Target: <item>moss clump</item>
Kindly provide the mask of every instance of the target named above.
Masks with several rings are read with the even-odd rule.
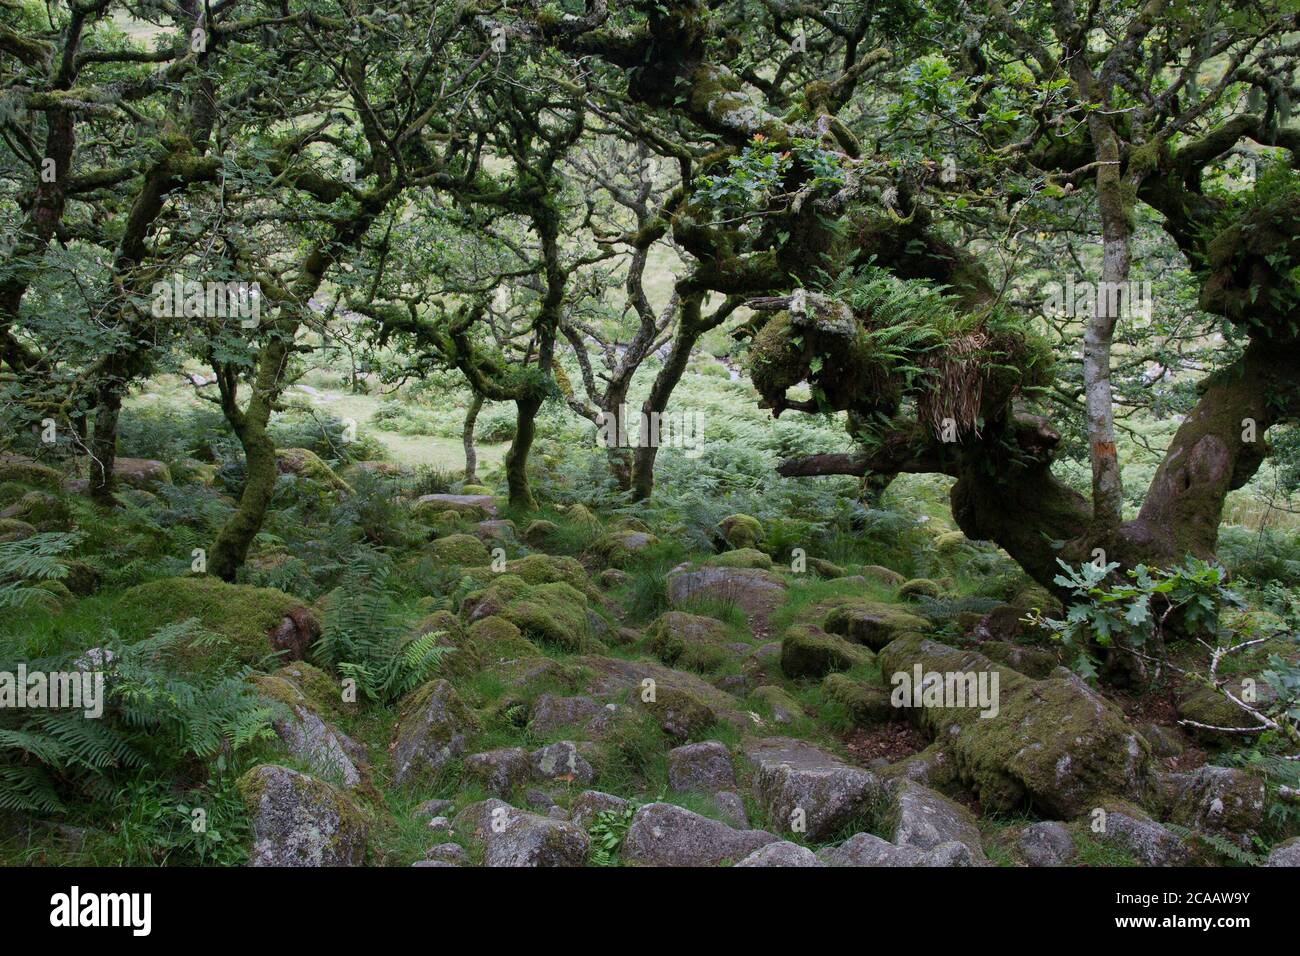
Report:
[[[523,634],[519,627],[506,618],[494,615],[475,622],[470,628],[468,634],[468,646],[481,667],[507,661],[541,656],[537,648]]]
[[[662,686],[657,689],[654,701],[648,701],[643,704],[658,723],[661,730],[673,740],[679,742],[697,737],[715,723],[718,717],[706,703],[690,692],[679,688],[667,688]]]
[[[712,672],[736,657],[736,652],[727,646],[731,636],[726,625],[716,619],[680,612],[667,612],[655,620],[646,631],[645,644],[658,659],[671,666],[680,666],[704,672]]]
[[[428,551],[435,563],[445,566],[457,566],[474,567],[481,566],[490,560],[490,551],[479,538],[467,534],[454,534],[436,539],[429,544]]]
[[[1121,711],[1074,678],[1033,679],[995,664],[982,654],[955,649],[917,635],[905,635],[888,645],[878,658],[882,675],[912,674],[918,665],[924,673],[976,675],[982,672],[997,672],[996,713],[988,713],[980,707],[931,705],[906,708],[906,714],[935,738],[945,742],[962,779],[977,793],[983,808],[1006,813],[1032,803],[1035,808],[1069,819],[1089,810],[1107,795],[1138,795],[1147,788],[1150,758],[1149,747],[1127,723]]]
[[[308,613],[299,599],[275,589],[229,584],[214,577],[202,576],[164,579],[135,586],[124,593],[115,606],[112,614],[124,633],[142,639],[161,626],[194,618],[207,630],[226,639],[228,647],[190,648],[187,654],[204,658],[224,652],[244,663],[257,663],[273,652],[269,633],[281,626],[286,618],[296,618]]]
[[[659,543],[659,539],[651,533],[629,530],[619,530],[603,535],[590,545],[587,553],[593,558],[607,565],[621,566],[638,553]]]
[[[61,488],[63,479],[61,474],[54,469],[35,462],[17,458],[0,459],[0,482],[10,482],[55,491]]]
[[[841,567],[823,559],[812,557],[808,557],[806,566],[819,577],[825,579],[835,579],[845,577],[847,572]]]
[[[22,540],[36,534],[38,530],[27,522],[12,518],[0,518],[0,542]]]
[[[508,561],[501,573],[493,572],[490,567],[468,568],[466,574],[481,582],[486,586],[506,575],[513,576],[530,585],[536,585],[562,582],[579,591],[591,601],[599,600],[599,591],[592,583],[586,570],[580,562],[572,557],[541,554],[533,554],[519,559]]]
[[[770,570],[773,564],[771,557],[765,553],[752,548],[746,547],[718,555],[707,560],[706,564],[713,566],[737,568],[758,568]]]
[[[925,632],[931,629],[927,620],[911,614],[894,605],[852,598],[832,609],[826,617],[823,626],[828,633],[836,634],[875,650],[879,650],[900,635],[911,632]]]
[[[944,590],[938,582],[930,579],[921,578],[907,581],[898,588],[898,596],[907,599],[914,599],[919,597],[938,598],[942,597]]]
[[[822,689],[828,698],[842,704],[855,726],[872,726],[898,717],[899,713],[890,703],[889,694],[881,688],[859,681],[854,680],[845,674],[829,674],[823,682]]]
[[[542,519],[538,519],[531,522],[525,529],[523,535],[524,541],[532,547],[543,548],[549,546],[561,532],[559,526],[554,522]]]
[[[570,651],[579,651],[598,647],[599,643],[590,637],[587,617],[588,605],[585,595],[563,582],[555,582],[531,587],[522,596],[502,608],[501,615],[516,626],[531,639]]]
[[[820,678],[833,671],[848,670],[860,665],[869,664],[874,657],[870,651],[839,636],[825,633],[814,627],[795,625],[790,628],[782,641],[780,664],[782,671],[790,678]]]
[[[352,493],[352,487],[337,475],[314,451],[302,448],[276,449],[277,468],[281,473],[290,474],[300,478],[315,481],[346,493]]]
[[[602,526],[598,517],[591,511],[580,503],[570,506],[564,515],[570,523],[593,530],[600,530]]]
[[[761,542],[763,537],[762,524],[756,519],[746,514],[734,514],[723,519],[718,525],[718,532],[730,548],[737,549],[756,549]]]
[[[357,710],[356,702],[346,702],[343,697],[343,686],[339,681],[320,669],[303,661],[294,661],[276,671],[274,675],[292,684],[315,712],[322,713],[351,714]]]
[[[486,486],[475,484],[468,484],[461,487],[461,493],[468,495],[487,495],[489,496],[494,494],[493,489]]]

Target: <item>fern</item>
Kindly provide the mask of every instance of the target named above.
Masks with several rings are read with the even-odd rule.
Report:
[[[68,569],[58,558],[77,545],[82,537],[74,533],[40,533],[21,540],[0,543],[0,610],[25,606],[37,600],[49,597],[49,592],[39,587],[32,586],[32,582],[55,581],[67,575]]]
[[[1264,861],[1261,856],[1238,846],[1219,835],[1197,831],[1175,824],[1167,823],[1165,827],[1185,840],[1200,842],[1219,854],[1245,866],[1261,866]]]

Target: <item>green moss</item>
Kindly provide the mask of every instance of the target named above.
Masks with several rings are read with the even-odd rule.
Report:
[[[195,618],[208,630],[229,641],[228,653],[244,663],[257,663],[273,652],[267,635],[292,613],[305,613],[304,605],[299,599],[275,589],[229,584],[211,576],[160,579],[133,587],[124,593],[114,608],[114,617],[128,623],[136,638],[143,638],[160,626]],[[193,649],[203,657],[219,649]]]
[[[849,642],[842,637],[825,633],[815,627],[796,625],[788,629],[781,646],[781,670],[790,678],[821,678],[831,671],[846,670],[870,663],[874,657],[869,650]]]
[[[280,471],[289,473],[299,477],[319,482],[337,490],[349,493],[353,492],[351,486],[337,475],[315,452],[304,448],[284,448],[276,450],[277,465]]]
[[[727,626],[714,618],[679,612],[667,612],[654,621],[646,631],[645,644],[658,659],[671,666],[680,666],[703,672],[712,672],[736,657],[735,652],[724,645],[735,642]]]
[[[428,547],[429,554],[437,564],[445,566],[459,566],[474,567],[481,566],[490,560],[490,552],[484,543],[476,537],[466,534],[453,534],[433,540]]]
[[[944,590],[940,584],[930,579],[921,578],[907,581],[898,588],[898,595],[902,598],[913,599],[919,597],[939,598],[943,596]]]
[[[877,651],[901,634],[913,632],[925,632],[930,630],[929,622],[894,605],[862,599],[850,599],[839,604],[827,614],[823,627],[829,633],[839,635]]]
[[[57,491],[62,487],[62,475],[54,469],[37,463],[14,458],[0,460],[0,482],[10,482]]]
[[[841,704],[854,724],[858,726],[873,726],[897,717],[898,713],[890,704],[889,694],[877,686],[853,679],[846,675],[837,673],[828,675],[823,682],[822,688],[827,697]]]
[[[538,649],[525,637],[519,627],[506,618],[493,615],[475,622],[469,629],[468,638],[469,645],[482,667],[499,662],[540,656]]]
[[[519,598],[502,608],[501,615],[516,626],[531,639],[570,651],[578,651],[598,647],[599,643],[589,636],[587,597],[563,581],[532,586]]]
[[[723,519],[718,526],[718,531],[730,547],[736,549],[756,549],[763,539],[763,529],[761,523],[751,516],[743,514],[733,514]]]
[[[773,564],[771,557],[765,553],[752,548],[746,547],[724,553],[708,559],[705,563],[712,566],[739,568],[758,568],[770,570]]]

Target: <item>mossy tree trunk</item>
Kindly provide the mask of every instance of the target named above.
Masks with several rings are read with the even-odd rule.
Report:
[[[516,431],[504,460],[510,507],[525,511],[536,511],[536,501],[532,493],[527,474],[528,457],[535,437],[537,416],[542,404],[541,399],[530,398],[516,400]]]
[[[475,392],[467,409],[464,421],[462,437],[465,460],[464,479],[466,483],[474,483],[478,482],[477,473],[477,457],[474,431],[477,419],[484,403],[484,398],[480,393]]]

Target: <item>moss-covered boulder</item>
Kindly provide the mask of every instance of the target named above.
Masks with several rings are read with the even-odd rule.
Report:
[[[466,484],[461,487],[460,493],[466,495],[479,495],[490,496],[494,494],[493,489],[481,484]]]
[[[854,680],[841,672],[828,675],[823,682],[823,691],[826,697],[842,705],[856,726],[872,726],[902,717],[901,711],[891,705],[889,693],[874,684]]]
[[[701,734],[717,721],[717,716],[707,703],[694,693],[680,688],[658,687],[650,700],[643,701],[644,706],[652,715],[663,732],[675,742],[683,742]]]
[[[27,492],[14,502],[0,511],[0,518],[19,519],[32,525],[40,532],[67,530],[72,520],[71,510],[66,500],[56,495],[41,490],[33,490]]]
[[[344,686],[341,681],[322,670],[303,661],[296,661],[285,664],[273,674],[290,682],[308,706],[320,713],[355,714],[358,707],[358,701],[345,699]]]
[[[542,519],[538,519],[529,523],[523,534],[524,541],[533,548],[545,548],[553,545],[561,531],[560,527],[554,522]]]
[[[907,716],[937,740],[945,741],[961,776],[989,811],[1009,811],[1032,803],[1037,809],[1069,819],[1087,811],[1109,794],[1139,798],[1149,786],[1150,756],[1147,744],[1127,722],[1120,710],[1073,676],[1036,680],[997,664],[977,652],[959,650],[917,635],[904,635],[882,649],[878,659],[884,684],[904,702],[916,700],[907,691],[919,667],[923,684],[934,683],[929,675],[938,674],[944,687],[967,686],[983,672],[996,675],[995,713],[968,699],[963,707],[956,695],[922,698],[923,706],[906,706]],[[993,692],[992,676],[985,678],[985,688]]]
[[[943,596],[944,590],[939,583],[930,579],[921,578],[909,580],[898,587],[898,594],[901,598],[914,600],[918,598],[939,598]]]
[[[335,490],[350,494],[352,490],[351,486],[341,478],[313,451],[303,448],[283,448],[276,450],[277,468],[280,473],[291,475],[303,479],[317,482]]]
[[[1218,690],[1197,684],[1187,684],[1175,695],[1175,711],[1186,732],[1199,742],[1221,746],[1237,745],[1258,736],[1257,723]],[[1272,689],[1263,679],[1254,678],[1254,692],[1261,702],[1266,702],[1274,696]],[[1226,688],[1239,699],[1244,699],[1245,688],[1243,680],[1239,678],[1228,683]]]
[[[671,666],[681,666],[704,672],[710,672],[735,659],[746,649],[743,643],[737,648],[737,643],[727,626],[717,619],[681,612],[665,612],[646,629],[645,645],[658,659]]]
[[[630,530],[617,530],[603,535],[587,547],[587,553],[592,559],[606,565],[617,567],[623,566],[639,554],[659,543],[659,538],[646,532]]]
[[[489,495],[428,494],[419,497],[412,509],[412,515],[423,521],[436,521],[439,515],[449,514],[453,517],[473,521],[480,521],[497,515],[497,505],[494,497]]]
[[[155,460],[119,457],[114,460],[113,472],[116,482],[127,487],[143,490],[152,490],[161,485],[169,485],[173,483],[172,476],[169,468],[164,462]]]
[[[981,653],[998,663],[1002,664],[1030,677],[1041,679],[1049,677],[1060,664],[1056,654],[1045,648],[1032,647],[1001,641],[988,641],[980,644],[978,648]]]
[[[873,656],[870,651],[837,635],[828,634],[813,626],[795,625],[788,629],[782,641],[780,664],[782,672],[791,679],[810,678],[821,678],[833,671],[849,670],[856,666],[869,663]]]
[[[160,626],[195,618],[207,630],[225,639],[229,644],[217,647],[191,647],[186,655],[202,659],[212,654],[227,653],[243,663],[257,663],[274,652],[286,660],[300,660],[322,632],[318,619],[299,599],[276,589],[230,584],[209,576],[162,579],[135,586],[124,593],[114,607],[114,618],[125,632],[143,638]]]
[[[369,827],[362,811],[345,793],[323,781],[283,766],[263,764],[248,771],[238,782],[238,789],[248,808],[252,825],[252,844],[249,865],[306,867],[359,866],[364,864]]]
[[[18,519],[8,518],[0,518],[0,543],[12,541],[24,540],[38,533],[36,528],[27,522]]]
[[[808,557],[806,561],[807,569],[822,579],[839,579],[844,577],[848,574],[845,569],[826,560],[815,557]]]
[[[861,574],[871,580],[876,581],[887,586],[896,588],[904,584],[907,580],[905,576],[895,570],[879,565],[866,565],[861,568]]]
[[[322,718],[295,680],[285,673],[257,675],[253,680],[262,697],[281,706],[272,719],[273,728],[286,752],[307,767],[318,777],[349,789],[368,784],[369,759],[365,747]]]
[[[592,582],[587,571],[579,561],[572,557],[543,554],[532,554],[521,558],[508,561],[501,572],[495,572],[489,567],[467,569],[466,574],[488,586],[507,575],[514,577],[529,585],[563,582],[584,594],[593,603],[599,602],[599,590]]]
[[[413,779],[437,777],[452,760],[465,753],[468,737],[479,729],[480,723],[475,713],[464,702],[451,684],[442,678],[427,683],[409,697],[402,707],[392,748],[394,782],[399,785]]]
[[[24,457],[12,456],[0,456],[0,483],[11,482],[27,486],[56,491],[62,487],[63,475],[55,469]]]
[[[505,605],[500,612],[501,616],[517,626],[523,634],[532,640],[570,651],[588,651],[600,649],[601,644],[590,635],[587,600],[583,594],[564,582],[555,582],[529,587],[523,595]]]
[[[481,666],[489,666],[500,662],[542,656],[537,647],[525,637],[521,629],[505,617],[489,616],[470,625],[467,637],[469,646]]]
[[[725,552],[707,559],[706,564],[716,567],[772,569],[773,564],[771,557],[766,553],[750,548],[743,548]]]
[[[713,602],[736,605],[744,614],[751,628],[757,633],[766,632],[768,618],[784,600],[787,588],[786,583],[774,573],[760,568],[728,568],[707,566],[696,568],[684,564],[670,572],[667,578],[667,594],[669,606],[675,609],[689,610],[700,602]]]
[[[851,599],[843,602],[829,612],[822,626],[826,632],[842,636],[853,642],[878,650],[904,633],[925,633],[931,629],[929,622],[895,605],[862,599]]]
[[[60,562],[67,571],[61,580],[73,594],[82,597],[92,594],[98,589],[103,576],[101,571],[96,567],[85,562],[74,559],[62,559]]]
[[[478,567],[490,561],[490,553],[486,545],[477,537],[467,534],[453,534],[438,538],[429,543],[427,550],[436,565],[447,566]]]
[[[583,504],[577,503],[570,506],[565,513],[567,520],[576,525],[598,532],[602,527],[600,518]]]
[[[727,546],[733,549],[756,549],[763,539],[763,529],[761,523],[751,516],[743,514],[733,514],[721,520],[717,527],[717,532]]]

